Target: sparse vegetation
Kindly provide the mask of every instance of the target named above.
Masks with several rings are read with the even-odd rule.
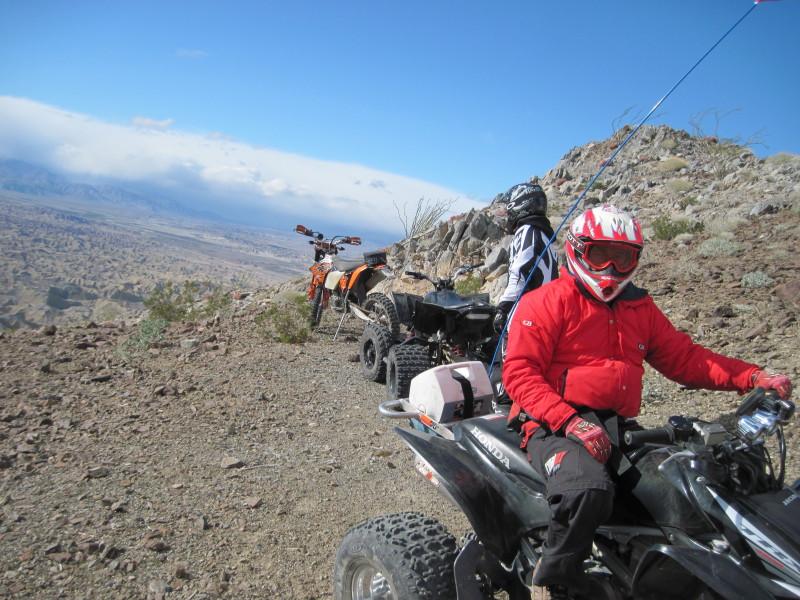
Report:
[[[767,287],[773,284],[774,280],[761,270],[747,273],[742,277],[741,282],[742,287],[749,288],[762,288]]]
[[[164,339],[164,332],[169,322],[162,318],[155,318],[151,317],[140,321],[135,332],[126,340],[116,348],[117,355],[127,360],[133,355],[144,351]]]
[[[149,309],[150,318],[162,319],[168,322],[179,321],[189,321],[213,315],[229,306],[231,301],[229,294],[223,290],[222,286],[186,280],[181,286],[170,281],[156,287],[144,301],[145,307]]]
[[[666,182],[666,186],[671,192],[676,193],[681,193],[686,192],[692,189],[692,184],[688,180],[682,179],[673,179]]]
[[[311,331],[309,324],[310,312],[311,307],[305,295],[301,293],[292,293],[277,297],[274,303],[256,317],[255,321],[260,334],[270,339],[285,343],[302,343],[310,339]]]
[[[766,162],[771,164],[778,165],[783,165],[788,164],[792,162],[800,160],[800,157],[797,155],[781,152],[780,152],[766,158]]]
[[[700,244],[697,251],[700,256],[705,257],[711,257],[734,256],[740,253],[743,250],[741,244],[733,240],[717,237],[706,240]]]
[[[468,276],[456,282],[454,286],[457,293],[464,296],[478,293],[482,286],[482,282],[480,278],[474,274],[469,274]]]
[[[688,206],[693,205],[697,205],[699,200],[694,196],[685,196],[679,200],[678,205],[681,210],[685,210]]]
[[[672,150],[676,148],[678,144],[675,140],[671,138],[667,138],[662,141],[660,145],[663,148],[667,150]]]
[[[652,223],[656,239],[663,240],[670,240],[681,234],[702,232],[704,228],[704,223],[697,221],[691,221],[687,219],[671,219],[669,215],[663,214],[654,219]]]
[[[673,172],[678,171],[689,166],[686,160],[676,157],[672,157],[661,161],[657,165],[657,169],[663,172]]]
[[[401,208],[395,200],[394,205],[399,219],[402,223],[406,239],[412,238],[426,231],[438,223],[442,217],[446,214],[454,202],[454,200],[435,200],[420,198],[417,202],[413,215],[409,216],[407,213],[407,205],[404,203]]]

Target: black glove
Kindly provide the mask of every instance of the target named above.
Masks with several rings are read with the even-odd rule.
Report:
[[[494,329],[497,334],[501,334],[505,326],[507,318],[507,313],[502,310],[498,309],[495,316],[493,321],[493,325]]]

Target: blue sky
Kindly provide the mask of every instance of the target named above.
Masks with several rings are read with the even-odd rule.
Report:
[[[744,0],[488,2],[345,2],[11,2],[0,2],[0,97],[29,100],[104,123],[222,139],[340,165],[356,165],[423,183],[406,194],[451,194],[479,204],[533,174],[544,174],[570,147],[609,136],[613,121],[628,108],[642,115],[752,3]],[[800,151],[800,0],[763,2],[677,91],[655,120],[691,130],[690,119],[708,108],[722,115],[718,134],[745,139],[755,135],[770,147],[755,146],[756,152]],[[16,112],[0,112],[0,125],[21,121]],[[374,188],[390,184],[388,177],[373,176]],[[712,115],[702,123],[709,134],[717,127]],[[0,148],[7,155],[25,144]],[[17,126],[13,135],[26,136]]]

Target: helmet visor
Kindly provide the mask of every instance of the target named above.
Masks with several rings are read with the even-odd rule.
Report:
[[[620,273],[626,273],[631,271],[637,266],[640,250],[633,246],[625,244],[615,243],[587,243],[584,249],[583,255],[586,262],[592,269],[600,271],[605,269],[613,264],[614,268]]]

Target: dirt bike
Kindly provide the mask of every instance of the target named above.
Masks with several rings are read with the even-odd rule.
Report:
[[[351,313],[366,321],[377,321],[392,330],[399,330],[399,321],[393,303],[386,295],[379,293],[369,293],[375,286],[390,275],[386,262],[386,253],[382,251],[363,253],[363,260],[343,260],[338,257],[338,253],[346,249],[339,244],[361,245],[361,238],[356,236],[336,236],[326,239],[324,235],[302,225],[297,225],[295,231],[300,234],[314,238],[308,243],[313,245],[315,250],[315,262],[309,269],[313,275],[308,290],[308,297],[311,304],[310,320],[312,327],[318,326],[324,309],[330,307],[344,316]]]
[[[388,399],[407,397],[410,383],[415,376],[433,366],[469,360],[479,360],[487,364],[491,359],[496,336],[492,324],[496,309],[489,302],[489,294],[459,295],[455,290],[455,281],[458,276],[469,273],[482,265],[465,265],[457,268],[450,277],[433,279],[422,273],[407,270],[406,275],[415,279],[429,281],[435,288],[423,297],[414,294],[394,293],[393,298],[401,322],[409,328],[410,335],[399,343],[392,344],[388,335],[378,327],[368,324],[360,340],[360,355],[363,374],[369,379],[381,381],[385,378]]]
[[[729,426],[690,417],[672,416],[662,428],[643,429],[633,421],[613,417],[605,421],[616,450],[609,465],[618,486],[612,518],[597,530],[589,559],[584,562],[585,575],[595,588],[590,597],[596,600],[659,599],[726,599],[739,600],[800,598],[800,479],[791,486],[784,485],[786,454],[783,427],[794,414],[794,404],[759,388],[745,396]],[[519,435],[507,428],[505,416],[486,411],[486,397],[478,401],[480,390],[493,390],[480,367],[466,377],[457,372],[465,363],[438,368],[454,368],[453,376],[461,379],[460,392],[444,385],[418,384],[430,371],[413,380],[410,399],[383,402],[381,415],[416,421],[414,430],[395,430],[416,455],[416,469],[466,515],[474,531],[460,546],[438,521],[413,512],[388,515],[366,521],[348,531],[338,550],[334,574],[336,599],[373,598],[455,598],[459,600],[491,599],[501,592],[510,600],[530,599],[532,574],[544,542],[550,514],[544,482],[519,446]],[[771,438],[778,443],[778,463],[774,464],[765,444]]]

